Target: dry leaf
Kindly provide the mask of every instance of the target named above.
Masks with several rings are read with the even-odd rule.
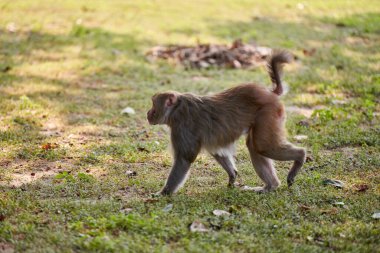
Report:
[[[316,52],[316,48],[313,48],[309,50],[305,49],[303,49],[303,52],[305,56],[313,56]]]
[[[206,228],[204,224],[203,224],[199,221],[194,221],[190,226],[190,231],[193,232],[207,232],[210,230]]]
[[[336,214],[338,213],[338,209],[336,208],[333,208],[329,209],[322,209],[320,210],[321,214]]]
[[[148,198],[144,199],[144,202],[147,203],[154,203],[159,201],[159,199],[157,198]]]
[[[47,150],[55,149],[59,147],[60,146],[56,143],[45,143],[47,144],[43,144],[41,147],[42,149]]]
[[[366,184],[356,184],[358,185],[354,185],[354,189],[358,192],[364,192],[368,190],[369,188],[370,187]]]
[[[227,216],[232,215],[228,212],[223,210],[217,210],[219,209],[215,210],[214,209],[213,214],[216,216],[221,216],[226,215]]]
[[[300,203],[299,208],[301,211],[308,211],[312,209],[312,207],[301,204]]]

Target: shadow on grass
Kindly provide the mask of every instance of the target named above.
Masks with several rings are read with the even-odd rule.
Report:
[[[349,15],[339,18],[335,18],[325,17],[321,19],[321,21],[330,23],[335,25],[341,28],[352,28],[351,32],[358,35],[373,34],[380,35],[380,13],[371,12],[367,13]]]
[[[130,119],[121,118],[120,111],[125,105],[125,101],[134,97],[138,99],[146,99],[142,94],[136,94],[139,86],[130,82],[139,78],[146,80],[154,78],[153,72],[145,61],[141,48],[149,42],[136,39],[133,35],[126,34],[117,34],[98,28],[92,28],[76,25],[68,35],[56,35],[32,31],[9,32],[4,30],[0,30],[0,53],[1,57],[0,76],[1,101],[0,108],[18,115],[21,111],[16,102],[24,96],[40,109],[53,110],[54,114],[59,114],[63,121],[72,127],[84,124],[116,124],[123,127]],[[35,144],[41,144],[46,137],[38,134],[42,124],[49,116],[45,114],[27,117],[35,117],[36,124],[33,128],[34,132],[28,140]],[[57,69],[58,64],[62,61],[70,61],[71,57],[80,62],[79,68]],[[55,67],[52,75],[43,67],[26,71],[17,71],[25,67],[32,67],[50,63]],[[15,126],[11,125],[9,129],[1,130],[1,136],[8,136]],[[15,135],[21,142],[25,140],[21,135]],[[81,120],[72,120],[78,116]],[[16,105],[8,102],[13,100]]]

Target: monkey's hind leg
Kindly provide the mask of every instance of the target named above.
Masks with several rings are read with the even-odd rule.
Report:
[[[265,184],[264,187],[254,187],[253,190],[257,192],[265,192],[273,190],[279,187],[280,185],[280,180],[278,179],[276,171],[272,163],[272,160],[261,155],[256,151],[253,142],[252,138],[253,138],[252,134],[250,133],[247,138],[246,144],[249,150],[250,155],[253,166],[255,170],[259,177],[263,180]]]
[[[288,186],[292,185],[295,177],[302,167],[305,161],[306,155],[306,150],[295,146],[288,142],[285,137],[284,118],[281,114],[275,116],[270,112],[276,110],[276,108],[268,108],[256,117],[257,124],[253,128],[250,133],[252,136],[252,142],[257,152],[261,155],[271,159],[282,161],[294,161],[293,165],[288,174],[287,181]]]
[[[257,152],[261,155],[271,159],[282,161],[294,161],[293,165],[290,170],[287,177],[287,183],[289,187],[294,183],[294,179],[302,167],[305,161],[306,156],[306,152],[304,148],[300,148],[293,145],[285,140],[279,141],[272,138],[268,138],[266,142],[262,141],[263,140],[257,137],[256,136],[255,140],[255,145]],[[257,131],[254,135],[257,136]],[[268,143],[272,143],[269,146]]]
[[[289,187],[294,183],[294,180],[296,176],[302,167],[305,161],[306,157],[306,152],[304,148],[300,148],[296,147],[290,143],[284,143],[275,147],[270,150],[266,150],[261,152],[261,154],[265,156],[276,160],[285,161],[293,160],[294,162],[288,174],[287,179],[287,183]]]
[[[232,155],[226,156],[222,156],[218,154],[211,154],[227,173],[229,177],[229,181],[228,185],[229,187],[233,187],[236,179],[237,173],[237,169],[236,169]]]

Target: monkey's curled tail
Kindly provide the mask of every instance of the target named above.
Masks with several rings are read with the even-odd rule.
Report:
[[[293,59],[292,55],[289,53],[285,51],[274,51],[269,58],[267,62],[267,66],[268,72],[272,82],[273,83],[275,88],[274,87],[273,93],[280,95],[283,93],[283,87],[281,79],[283,64],[288,63],[290,63]]]

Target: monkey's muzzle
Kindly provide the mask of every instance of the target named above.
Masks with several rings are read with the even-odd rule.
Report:
[[[150,125],[155,125],[154,119],[155,113],[155,111],[156,110],[152,109],[148,111],[147,114],[147,119]]]

